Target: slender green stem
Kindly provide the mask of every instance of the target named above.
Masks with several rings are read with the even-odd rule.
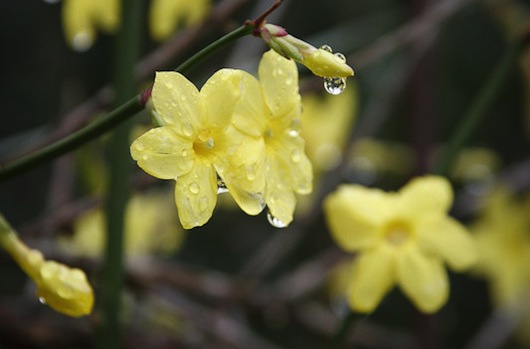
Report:
[[[52,144],[26,156],[11,162],[6,165],[0,164],[0,182],[4,181],[26,171],[43,164],[71,151],[111,130],[119,124],[133,116],[145,107],[146,98],[141,94],[129,100],[99,119],[70,135]],[[253,32],[254,27],[252,23],[248,23],[227,34],[203,49],[178,66],[175,70],[182,73],[186,73],[204,59],[220,48],[231,43],[244,36],[248,35]]]
[[[102,313],[102,321],[98,329],[97,344],[99,349],[121,348],[121,298],[124,279],[124,214],[129,195],[129,181],[132,171],[132,162],[129,156],[129,137],[132,124],[130,119],[117,126],[114,130],[109,141],[110,169],[109,188],[105,204],[107,223],[107,230],[103,267],[101,275],[100,302]],[[135,78],[133,74],[135,65],[138,58],[141,45],[141,29],[143,10],[143,0],[127,0],[122,7],[122,21],[120,31],[116,38],[114,69],[114,75],[115,105],[121,104],[137,91]]]
[[[518,40],[510,45],[496,67],[491,74],[488,80],[479,93],[462,119],[462,120],[449,140],[447,146],[438,162],[432,172],[439,175],[447,176],[450,170],[451,166],[459,151],[469,139],[473,133],[488,114],[488,111],[498,95],[508,78],[511,71],[514,66],[519,53],[523,45],[522,41]]]

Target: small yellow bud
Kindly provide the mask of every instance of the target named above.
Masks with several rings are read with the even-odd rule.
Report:
[[[52,261],[45,260],[41,252],[37,250],[28,248],[18,237],[1,214],[0,216],[0,244],[13,258],[20,267],[35,283],[37,287],[37,297],[39,297],[40,301],[48,305],[55,310],[69,316],[78,317],[90,314],[94,303],[94,294],[85,274],[82,270],[75,268],[71,268],[63,264]]]
[[[265,24],[258,30],[261,36],[269,47],[286,58],[290,58],[301,64],[306,66],[312,73],[320,77],[329,78],[345,78],[354,75],[353,69],[347,64],[343,56],[339,54],[334,54],[322,48],[318,49],[310,44],[288,34],[286,30],[279,26],[271,24]]]

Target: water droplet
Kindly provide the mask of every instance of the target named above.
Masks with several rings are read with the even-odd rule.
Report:
[[[279,228],[283,228],[287,227],[287,224],[275,217],[269,212],[268,211],[267,216],[268,222],[274,227]]]
[[[334,54],[337,58],[339,58],[342,62],[346,62],[346,58],[345,55],[339,52],[338,52]]]
[[[208,198],[206,196],[202,196],[199,200],[199,208],[200,212],[205,212],[208,207]]]
[[[333,51],[331,47],[329,45],[325,44],[321,46],[320,45],[320,49],[321,49],[328,52],[332,53]]]
[[[186,157],[188,154],[188,150],[184,149],[181,151],[181,156],[184,157]]]
[[[45,305],[46,303],[46,301],[44,297],[40,297],[38,298],[40,303]]]
[[[289,132],[289,136],[294,137],[300,136],[299,135],[298,131],[294,130],[290,130]]]
[[[326,91],[330,94],[334,95],[338,95],[342,93],[345,90],[346,86],[346,78],[334,77],[330,78],[324,78],[324,86]]]
[[[285,84],[289,86],[293,84],[293,79],[290,77],[289,77],[285,79]]]
[[[140,152],[144,151],[145,148],[143,144],[139,142],[136,142],[135,145],[136,150]]]
[[[208,149],[212,149],[214,147],[215,143],[213,139],[214,138],[209,138],[208,140],[204,142],[204,146]]]
[[[247,179],[250,181],[254,181],[256,178],[256,172],[254,167],[252,166],[247,166],[246,172]]]
[[[149,159],[149,156],[145,154],[142,156],[142,158],[145,162],[146,161]]]
[[[187,100],[187,96],[183,94],[180,96],[181,101],[183,101],[183,102]]]
[[[229,191],[227,188],[225,183],[222,178],[218,176],[217,179],[217,194],[220,194],[225,193]]]
[[[200,190],[200,186],[197,183],[193,182],[189,185],[189,187],[188,188],[190,192],[194,194],[198,194]]]
[[[87,50],[91,47],[93,43],[93,39],[89,32],[82,31],[75,34],[72,40],[72,45],[74,49],[75,50],[79,52],[83,52]]]
[[[291,160],[296,163],[300,162],[302,156],[300,150],[296,149],[291,152]]]
[[[182,133],[186,136],[189,137],[193,135],[193,127],[190,122],[186,122],[182,125],[181,129]]]
[[[173,89],[174,86],[172,82],[171,81],[167,81],[166,80],[165,85],[168,89]],[[176,103],[173,100],[172,104]]]

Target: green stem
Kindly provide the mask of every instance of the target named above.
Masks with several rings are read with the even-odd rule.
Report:
[[[508,78],[520,51],[523,45],[522,40],[517,40],[511,44],[498,64],[462,119],[462,120],[449,140],[447,145],[440,159],[431,173],[443,176],[447,176],[450,171],[451,165],[461,149],[469,139],[473,133],[484,120],[492,104],[501,91]]]
[[[132,124],[130,119],[115,128],[110,138],[108,147],[110,156],[109,160],[110,168],[109,188],[106,199],[107,232],[103,266],[101,275],[100,302],[102,313],[102,321],[98,329],[97,344],[99,349],[121,348],[121,298],[124,279],[124,214],[129,195],[129,180],[133,169],[131,160],[128,154],[130,132]],[[122,21],[120,31],[117,36],[115,50],[114,74],[115,105],[121,104],[137,91],[135,78],[133,74],[135,65],[139,56],[142,30],[143,0],[127,0],[122,7]]]
[[[21,158],[13,161],[6,165],[0,164],[0,182],[4,181],[26,171],[48,162],[79,147],[84,144],[100,136],[137,113],[145,107],[146,97],[141,94],[130,99],[104,116],[96,120],[92,123],[64,138],[50,145]],[[227,34],[203,49],[178,66],[175,70],[182,73],[186,73],[204,59],[220,48],[233,42],[240,38],[252,33],[254,27],[250,22]]]

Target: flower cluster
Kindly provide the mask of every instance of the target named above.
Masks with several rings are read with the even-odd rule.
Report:
[[[67,42],[75,49],[79,51],[84,51],[91,47],[96,37],[96,31],[101,30],[108,33],[116,32],[120,24],[120,16],[121,0],[63,0],[64,4],[62,9],[63,25]],[[203,19],[210,7],[210,0],[204,0],[189,1],[183,0],[152,0],[150,10],[150,31],[153,38],[159,41],[167,39],[181,25],[192,25]]]
[[[13,258],[24,272],[34,281],[37,287],[37,296],[41,301],[57,311],[73,317],[78,317],[90,314],[94,303],[94,296],[92,288],[88,282],[85,274],[82,270],[75,268],[71,268],[63,264],[48,260],[45,260],[43,256],[38,250],[30,249],[23,243],[2,216],[0,214],[0,246],[6,250]]]
[[[179,72],[158,72],[153,86],[151,104],[155,118],[162,125],[147,132],[134,141],[131,147],[131,155],[143,170],[158,178],[176,180],[175,199],[181,223],[187,229],[205,224],[211,216],[217,200],[218,191],[228,190],[242,210],[251,215],[258,215],[267,204],[271,215],[270,222],[277,226],[285,226],[291,222],[296,202],[295,193],[303,194],[312,191],[312,174],[311,165],[304,152],[304,142],[297,132],[301,110],[300,96],[298,92],[298,73],[295,63],[279,55],[272,50],[264,54],[259,66],[259,80],[244,71],[232,69],[221,69],[208,79],[200,91]]]
[[[477,258],[477,252],[473,241],[463,226],[447,215],[452,201],[452,192],[449,182],[442,177],[428,176],[415,179],[397,193],[386,193],[377,189],[370,189],[357,185],[341,185],[338,190],[327,197],[324,203],[325,212],[331,232],[336,241],[344,250],[357,254],[346,291],[348,300],[353,309],[360,312],[372,312],[396,283],[421,311],[429,313],[437,311],[447,300],[449,292],[448,278],[444,266],[444,262],[457,271],[461,271],[471,266]]]

